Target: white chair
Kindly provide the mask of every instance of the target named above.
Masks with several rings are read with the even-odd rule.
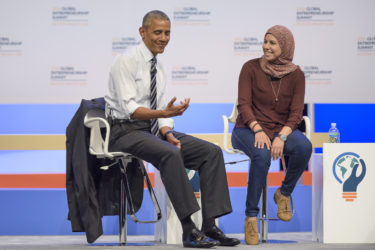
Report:
[[[147,172],[142,161],[138,158],[141,171],[149,191],[154,207],[156,214],[156,220],[150,221],[141,221],[136,217],[128,181],[126,173],[128,164],[135,157],[130,154],[122,152],[109,152],[108,150],[110,131],[110,127],[105,115],[104,110],[98,109],[93,109],[88,112],[84,118],[84,125],[90,129],[90,143],[89,150],[90,154],[94,155],[98,158],[106,158],[114,161],[110,165],[101,167],[102,170],[106,170],[110,167],[116,165],[120,166],[121,175],[120,198],[119,231],[120,245],[126,245],[127,228],[126,217],[128,212],[135,223],[154,223],[160,220],[162,216],[160,208],[148,177]],[[105,138],[103,139],[101,128],[105,130]]]
[[[261,205],[260,209],[261,213],[261,217],[258,219],[261,221],[260,226],[260,240],[263,242],[267,242],[268,238],[268,220],[278,220],[278,218],[270,218],[268,215],[268,182],[266,178],[266,183],[263,189],[261,199]],[[228,137],[229,139],[229,123],[235,124],[238,114],[237,106],[238,104],[238,100],[236,97],[234,104],[232,112],[230,116],[228,117],[225,115],[222,116],[224,124],[223,143],[223,148],[227,153],[232,154],[245,154],[241,151],[233,148],[229,148]],[[303,120],[305,123],[305,135],[310,141],[311,129],[311,125],[309,117],[303,115]],[[295,212],[292,196],[290,196],[292,215],[293,216]],[[282,164],[281,164],[285,174],[286,171],[284,155],[281,159]],[[230,162],[231,165],[237,162]]]

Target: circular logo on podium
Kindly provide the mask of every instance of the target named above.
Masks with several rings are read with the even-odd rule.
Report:
[[[343,191],[342,196],[345,201],[349,202],[353,202],[357,197],[357,188],[365,176],[366,172],[366,166],[364,161],[358,154],[351,152],[346,152],[339,155],[335,160],[333,164],[333,173],[335,178],[343,187]]]

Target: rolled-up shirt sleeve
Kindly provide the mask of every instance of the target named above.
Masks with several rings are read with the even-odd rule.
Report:
[[[166,126],[172,129],[174,128],[174,120],[171,118],[158,118],[158,121],[159,129]],[[165,95],[163,91],[163,93],[159,98],[160,100],[158,104],[158,109],[162,109],[161,110],[165,109],[167,104],[165,99]]]

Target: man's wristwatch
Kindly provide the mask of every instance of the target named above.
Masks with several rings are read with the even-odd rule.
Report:
[[[287,140],[287,136],[283,134],[278,134],[278,136],[281,140],[285,142]]]
[[[170,130],[166,132],[163,136],[165,139],[167,135],[174,132],[173,130]]]

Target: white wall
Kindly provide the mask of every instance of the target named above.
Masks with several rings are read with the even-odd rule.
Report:
[[[105,95],[109,67],[115,55],[124,51],[140,41],[138,30],[144,14],[149,10],[158,9],[162,10],[170,16],[172,23],[172,33],[171,40],[164,54],[160,58],[167,70],[169,77],[168,94],[180,98],[191,97],[193,103],[230,103],[237,94],[237,78],[243,63],[262,54],[261,45],[265,31],[274,24],[281,24],[290,28],[294,34],[296,43],[295,62],[305,71],[307,83],[306,102],[375,103],[374,88],[375,80],[373,76],[375,61],[375,1],[367,0],[323,0],[257,1],[241,0],[223,1],[173,0],[158,1],[136,0],[109,0],[105,1],[93,0],[0,0],[0,103],[77,103],[83,98],[92,98]],[[365,44],[366,48],[357,48]]]

